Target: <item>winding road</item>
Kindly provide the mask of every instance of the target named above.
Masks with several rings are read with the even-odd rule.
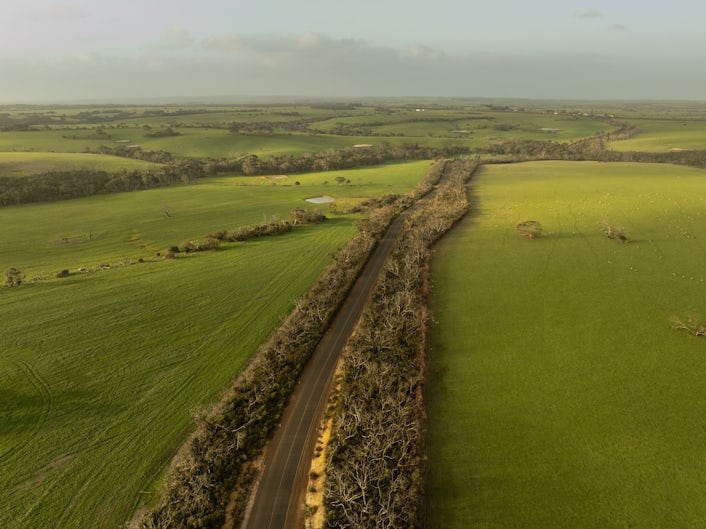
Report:
[[[326,405],[337,362],[363,311],[369,296],[403,226],[405,219],[423,201],[428,200],[433,196],[433,192],[403,212],[394,220],[372,254],[369,260],[304,369],[299,382],[283,415],[282,421],[265,450],[261,475],[253,493],[253,498],[245,513],[240,529],[302,529],[304,525],[304,501],[307,479],[320,422]],[[448,165],[441,179],[448,174]]]

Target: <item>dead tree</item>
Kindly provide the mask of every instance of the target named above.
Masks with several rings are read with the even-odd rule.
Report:
[[[630,241],[624,231],[620,228],[609,223],[605,223],[603,231],[606,237],[616,240],[621,243],[626,243]]]
[[[700,316],[692,315],[683,320],[676,315],[672,317],[671,322],[673,328],[679,330],[685,330],[694,336],[706,336],[706,324],[701,323]]]

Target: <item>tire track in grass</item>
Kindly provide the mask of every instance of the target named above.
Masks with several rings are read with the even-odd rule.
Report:
[[[37,435],[37,433],[46,421],[53,408],[53,398],[49,386],[36,372],[27,362],[20,360],[10,361],[10,365],[14,365],[17,369],[30,384],[40,398],[40,409],[35,420],[29,425],[29,429],[25,436],[20,436],[10,448],[0,455],[0,463],[6,463],[12,456],[16,457],[26,451],[30,444],[28,441]]]

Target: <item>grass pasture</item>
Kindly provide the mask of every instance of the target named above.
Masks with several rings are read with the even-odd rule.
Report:
[[[459,109],[454,112],[449,111],[399,112],[387,115],[360,116],[336,118],[314,123],[310,126],[328,132],[338,125],[344,125],[369,128],[377,136],[401,137],[418,140],[436,138],[454,138],[463,139],[472,146],[485,145],[494,139],[511,138],[563,141],[571,141],[608,131],[612,128],[605,122],[593,117],[557,115],[529,112],[475,112]]]
[[[663,152],[679,150],[706,150],[706,121],[667,119],[662,120],[635,120],[630,122],[641,130],[633,137],[628,139],[611,142],[610,147],[617,151],[630,151]]]
[[[96,154],[76,153],[26,152],[0,152],[0,176],[23,176],[55,170],[75,170],[79,169],[102,170],[113,172],[124,170],[143,169],[159,165],[152,163],[120,157]]]
[[[299,133],[285,134],[236,134],[224,129],[183,127],[175,129],[180,135],[168,137],[145,137],[145,132],[140,128],[129,128],[109,129],[106,137],[100,137],[91,129],[67,132],[59,130],[20,132],[0,132],[0,152],[17,153],[28,152],[37,154],[50,152],[63,153],[83,153],[87,148],[95,150],[102,146],[116,147],[126,143],[140,145],[144,151],[164,150],[179,158],[236,157],[246,154],[254,154],[263,159],[279,155],[298,155],[331,149],[350,148],[357,144],[367,144],[378,145],[385,141],[397,144],[409,142],[410,138],[387,138],[383,137],[320,135]],[[425,138],[418,143],[434,146],[445,146],[449,141],[442,138]]]
[[[316,152],[328,149],[350,147],[356,143],[355,139],[335,136],[317,136],[306,134],[235,134],[223,129],[177,128],[180,135],[161,138],[145,137],[141,129],[118,129],[110,132],[117,142],[122,139],[137,143],[145,150],[164,150],[181,157],[192,157],[196,158],[209,157],[235,157],[245,154],[255,154],[259,157],[270,157],[283,154],[298,155],[308,152]]]
[[[328,195],[347,203],[360,198],[407,191],[423,178],[431,162],[416,161],[351,170],[293,175],[284,179],[261,177],[228,177],[206,178],[188,186],[175,186],[129,193],[96,196],[53,203],[0,208],[0,238],[5,244],[0,253],[0,271],[13,266],[23,271],[26,277],[52,275],[63,269],[88,268],[142,258],[149,259],[170,246],[190,240],[202,240],[208,232],[220,229],[233,229],[241,225],[259,223],[271,218],[286,219],[293,207],[328,208],[305,203],[305,198]],[[337,175],[349,180],[352,184],[339,186],[334,182]]]
[[[535,162],[484,168],[471,186],[475,210],[437,246],[433,267],[433,307],[436,324],[433,330],[429,413],[431,437],[430,527],[494,529],[517,528],[535,529],[700,528],[706,523],[706,462],[703,458],[706,342],[669,327],[671,315],[706,314],[703,256],[706,237],[706,172],[665,165]],[[519,237],[514,225],[528,219],[541,221],[546,236],[532,241]],[[601,234],[605,220],[625,228],[632,241],[621,245]]]
[[[0,526],[10,529],[120,527],[138,505],[153,498],[165,466],[191,426],[193,414],[219,394],[329,260],[330,254],[354,233],[353,216],[337,216],[322,225],[301,227],[285,235],[225,245],[222,249],[171,260],[151,261],[158,249],[193,238],[202,239],[208,231],[259,222],[274,215],[284,218],[291,208],[304,205],[303,198],[324,193],[343,198],[410,190],[427,172],[429,161],[299,176],[300,186],[273,184],[267,179],[206,178],[199,184],[0,209],[1,267],[18,266],[27,276],[52,276],[56,271],[145,258],[146,262],[24,284],[17,288],[0,288],[3,319],[0,325],[0,399]],[[339,174],[351,180],[350,186],[323,185],[321,179],[332,181]],[[163,212],[168,204],[171,218]]]
[[[7,113],[15,120],[44,117],[45,125],[34,124],[32,130],[0,130],[0,152],[30,152],[83,153],[103,146],[116,147],[123,144],[138,145],[144,150],[163,150],[181,158],[236,157],[250,153],[265,158],[280,155],[295,155],[351,147],[357,144],[406,143],[410,142],[439,147],[450,143],[472,147],[482,146],[501,138],[548,139],[559,141],[571,141],[610,130],[610,125],[602,118],[587,114],[555,114],[547,109],[526,110],[518,108],[499,111],[482,106],[456,103],[456,106],[431,106],[423,110],[407,105],[366,105],[350,107],[294,105],[277,106],[125,107],[58,107],[53,111],[46,109]],[[147,136],[170,125],[178,135],[162,137]],[[269,123],[273,128],[265,131],[250,128],[253,123]],[[302,122],[297,132],[289,132],[285,124],[293,121]],[[245,132],[231,133],[228,128],[241,123]],[[342,125],[344,130],[335,130]]]

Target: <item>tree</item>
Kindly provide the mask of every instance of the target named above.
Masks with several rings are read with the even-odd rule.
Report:
[[[336,182],[340,185],[344,184],[346,182],[346,178],[342,176],[336,176],[335,179]]]
[[[541,224],[537,221],[532,220],[528,220],[517,224],[516,228],[521,237],[532,239],[541,237],[543,230]]]
[[[22,282],[23,277],[21,271],[13,267],[10,267],[5,273],[6,278],[5,283],[8,286],[12,287],[19,286]]]

